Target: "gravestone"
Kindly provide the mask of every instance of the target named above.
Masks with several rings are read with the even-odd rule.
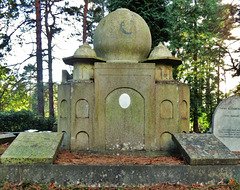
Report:
[[[58,149],[61,143],[63,137],[63,133],[20,133],[18,136],[12,143],[4,153],[1,157],[1,163],[4,164],[32,164],[49,163],[53,163],[56,157]]]
[[[218,106],[215,111],[213,118],[213,134],[221,141],[232,151],[240,151],[240,96],[238,95],[234,95],[222,101]]]
[[[141,16],[127,9],[122,8],[110,13],[100,21],[94,33],[93,43],[94,49],[85,43],[76,50],[73,56],[62,58],[65,63],[74,67],[72,80],[65,71],[62,79],[62,83],[58,89],[58,131],[64,133],[64,139],[62,144],[62,148],[74,151],[98,151],[102,152],[107,151],[137,151],[141,150],[148,151],[162,151],[171,150],[173,143],[171,138],[171,134],[180,133],[189,131],[189,125],[190,91],[188,86],[173,79],[172,68],[181,64],[183,62],[178,58],[172,56],[170,50],[161,43],[151,51],[152,43],[152,39],[150,30],[147,24]]]
[[[0,134],[0,144],[3,144],[9,142],[11,142],[17,137],[13,134]]]
[[[219,165],[234,164],[238,164],[239,160],[237,156],[230,151],[220,140],[213,135],[211,134],[176,134],[172,136],[173,140],[179,149],[183,156],[190,165]]]

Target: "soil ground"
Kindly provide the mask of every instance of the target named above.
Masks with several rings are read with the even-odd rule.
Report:
[[[108,155],[81,153],[71,152],[68,150],[60,150],[56,159],[55,164],[74,164],[95,165],[159,165],[163,164],[172,165],[180,165],[184,164],[184,162],[180,157],[179,155],[173,156],[141,156],[119,155]]]

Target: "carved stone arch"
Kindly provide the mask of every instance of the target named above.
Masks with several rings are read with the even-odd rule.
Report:
[[[81,99],[77,101],[75,107],[75,112],[76,118],[89,118],[89,105],[88,101],[84,99]]]
[[[66,131],[62,131],[63,135],[63,138],[61,146],[62,149],[68,149],[68,144],[69,140],[68,137],[69,139],[67,132]]]
[[[85,66],[84,65],[81,69],[82,77],[82,79],[88,79],[89,77],[88,68]]]
[[[186,101],[184,100],[183,100],[180,105],[179,114],[180,114],[180,118],[183,119],[187,119],[188,117],[188,105]]]
[[[170,80],[172,75],[172,69],[168,67],[168,78],[166,79]]]
[[[163,76],[161,75],[163,75],[163,71],[161,67],[159,66],[157,67],[156,68],[156,78],[158,81],[162,80]]]
[[[68,109],[68,104],[67,100],[63,99],[60,104],[60,118],[66,118],[67,117]]]
[[[77,151],[78,150],[89,150],[89,134],[85,131],[81,131],[77,133],[75,137],[75,142]]]
[[[108,94],[105,99],[105,117],[106,125],[105,131],[106,149],[143,150],[145,146],[145,139],[144,135],[145,131],[145,119],[144,115],[145,111],[145,102],[143,96],[137,91],[133,89],[129,88],[117,88]],[[122,94],[127,94],[130,98],[130,105],[126,107],[121,106],[119,100]]]
[[[168,131],[163,131],[165,132],[161,133],[160,138],[160,150],[164,150],[164,151],[168,150],[172,150],[174,147],[174,142],[172,140],[172,133]]]
[[[174,110],[173,109],[173,103],[169,100],[165,100],[161,102],[160,107],[160,117],[164,119],[172,119],[173,117]]]

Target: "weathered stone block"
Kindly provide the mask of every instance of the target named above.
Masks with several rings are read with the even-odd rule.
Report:
[[[213,134],[220,140],[232,151],[240,151],[240,97],[239,95],[235,95],[223,100],[218,106],[215,111],[213,118]]]
[[[174,144],[172,141],[171,134],[181,133],[184,132],[189,133],[189,101],[190,103],[189,89],[187,85],[182,84],[175,81],[163,81],[156,83],[156,111],[156,133],[159,134],[159,146],[161,150],[170,150],[174,149]]]
[[[239,158],[234,154],[219,140],[214,135],[210,134],[176,134],[172,136],[173,140],[176,144],[180,150],[182,154],[186,160],[190,165],[213,165],[238,164]]]
[[[101,150],[109,149],[128,150],[155,150],[158,148],[155,143],[157,138],[154,125],[155,111],[154,103],[155,99],[154,86],[155,82],[154,78],[155,70],[155,64],[149,63],[132,64],[126,63],[119,64],[111,63],[95,63],[95,120],[95,130],[94,128],[95,145],[96,149]],[[130,98],[131,102],[128,108],[122,108],[119,103],[119,99],[122,94],[127,94]]]
[[[1,162],[4,164],[27,164],[48,163],[53,163],[56,157],[56,155],[62,141],[63,135],[62,133],[20,133],[18,136],[12,143],[4,153],[1,157]]]
[[[91,81],[82,81],[80,82],[75,82],[71,84],[71,139],[71,150],[77,151],[88,150],[92,148],[93,144],[93,121],[94,99],[94,83]]]
[[[71,127],[71,105],[70,107],[71,101],[71,84],[69,83],[64,83],[61,85],[59,85],[58,90],[58,127],[57,131],[64,134],[63,141],[61,147],[61,148],[66,149],[70,149]]]
[[[138,150],[155,151],[172,149],[175,146],[171,139],[171,134],[182,132],[188,132],[189,124],[189,104],[190,100],[188,87],[173,80],[172,73],[172,66],[180,65],[182,61],[177,58],[172,56],[171,52],[161,43],[151,52],[150,57],[147,57],[151,48],[151,35],[148,27],[144,20],[138,15],[126,9],[118,9],[102,19],[95,31],[94,38],[94,50],[91,49],[89,45],[84,44],[77,49],[73,56],[67,58],[63,58],[64,63],[74,65],[73,80],[66,81],[64,76],[64,83],[59,86],[59,131],[65,132],[63,147],[76,151],[86,150],[101,151],[117,150],[118,151],[131,151]]]

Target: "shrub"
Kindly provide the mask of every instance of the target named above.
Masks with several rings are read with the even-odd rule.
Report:
[[[25,130],[32,129],[36,129],[40,131],[50,130],[51,132],[54,122],[57,120],[53,117],[40,117],[35,114],[31,111],[27,110],[22,110],[20,111],[12,111],[0,112],[0,131],[3,132],[22,132]]]

